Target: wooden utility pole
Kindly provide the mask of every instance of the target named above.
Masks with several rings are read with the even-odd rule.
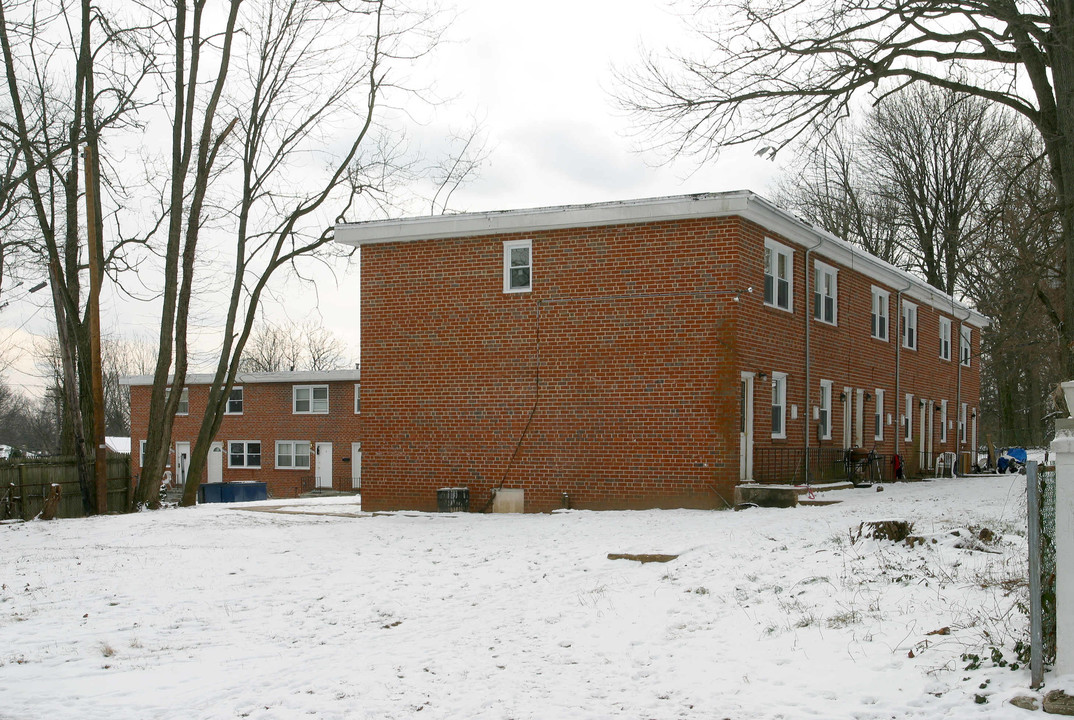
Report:
[[[108,510],[107,501],[107,472],[102,369],[101,365],[99,299],[101,286],[100,257],[96,227],[96,208],[95,185],[93,181],[93,147],[87,144],[84,152],[87,216],[87,234],[90,284],[88,302],[88,315],[90,350],[91,389],[93,412],[94,477],[95,481],[96,510],[98,514],[106,514]]]

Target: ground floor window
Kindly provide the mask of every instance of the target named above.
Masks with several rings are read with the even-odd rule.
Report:
[[[261,464],[261,443],[258,441],[229,441],[228,446],[229,468],[260,468]]]
[[[308,469],[310,465],[310,443],[306,441],[276,441],[276,467],[283,469]]]

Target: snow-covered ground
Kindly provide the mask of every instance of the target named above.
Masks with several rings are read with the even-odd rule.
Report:
[[[262,504],[280,513],[217,505],[99,518],[0,525],[0,719],[372,718],[1021,718],[1030,714],[1006,703],[1014,694],[1028,694],[1028,669],[993,666],[990,647],[997,646],[1009,663],[1028,623],[1016,604],[1025,597],[1024,475],[891,485],[823,494],[838,505],[788,510],[597,512],[569,511],[549,515],[363,514],[353,498]],[[913,546],[857,537],[861,521],[907,518],[927,540]],[[607,559],[609,553],[678,553],[666,564]],[[986,527],[997,537],[984,544],[971,538]]]

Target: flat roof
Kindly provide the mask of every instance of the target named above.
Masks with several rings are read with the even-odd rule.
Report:
[[[483,212],[436,215],[340,224],[335,227],[335,241],[354,246],[534,232],[551,230],[707,218],[739,216],[813,250],[817,255],[843,264],[915,300],[951,314],[977,327],[987,326],[989,319],[963,303],[929,285],[925,281],[870,254],[833,234],[813,226],[751,191],[738,191],[685,195],[585,204]]]
[[[360,381],[360,369],[344,369],[325,371],[294,371],[272,372],[241,372],[236,375],[235,385],[262,383],[320,383],[336,381]],[[185,386],[211,384],[216,374],[210,373],[191,373],[186,376]],[[152,385],[154,380],[153,374],[122,377],[119,384],[130,386]],[[170,375],[169,383],[173,380]]]

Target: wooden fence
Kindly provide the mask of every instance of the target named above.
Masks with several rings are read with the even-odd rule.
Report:
[[[15,518],[30,520],[41,513],[47,493],[52,485],[59,485],[62,494],[56,517],[61,518],[76,518],[84,516],[81,490],[79,485],[77,462],[72,456],[40,459],[23,459],[0,462],[0,519]],[[109,455],[107,462],[108,489],[107,502],[109,512],[125,512],[128,506],[131,484],[130,455]],[[94,496],[91,477],[90,495]]]

